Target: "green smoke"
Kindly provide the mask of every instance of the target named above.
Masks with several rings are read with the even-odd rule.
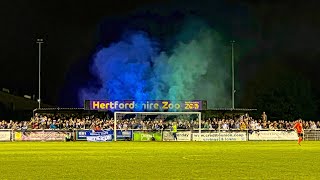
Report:
[[[203,27],[196,26],[194,24],[179,36],[182,40],[173,48],[172,52],[168,53],[163,52],[160,56],[155,59],[155,72],[158,76],[154,84],[154,95],[159,99],[163,98],[173,100],[186,100],[193,99],[208,100],[208,104],[209,108],[216,107],[223,107],[230,106],[230,93],[228,84],[229,80],[228,55],[228,48],[219,33],[210,28],[202,26]]]

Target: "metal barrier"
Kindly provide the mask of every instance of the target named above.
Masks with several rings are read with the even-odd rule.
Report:
[[[308,141],[316,141],[320,140],[320,129],[315,129],[313,130],[304,130],[304,139]]]

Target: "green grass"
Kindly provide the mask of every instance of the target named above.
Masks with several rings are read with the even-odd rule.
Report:
[[[110,142],[106,143],[78,142],[6,142],[0,143],[0,179],[108,179],[300,179],[320,179],[320,142],[303,142],[302,146],[298,146],[295,141],[289,142]]]

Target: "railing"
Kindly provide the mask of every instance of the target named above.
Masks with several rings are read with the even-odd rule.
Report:
[[[296,132],[291,130],[261,130],[257,131],[245,130],[202,130],[200,134],[198,130],[179,130],[176,134],[178,141],[278,141],[285,140],[283,141],[297,140],[298,138]],[[20,130],[0,129],[0,141],[64,141],[66,137],[70,137],[74,140],[79,141],[87,141],[87,137],[92,135],[93,131],[88,129],[76,130],[52,130],[48,129],[42,130],[25,130],[27,131]],[[117,130],[117,141],[154,141],[173,141],[174,139],[173,133],[169,130],[145,130],[131,129],[129,130]],[[320,129],[313,130],[304,130],[304,140],[309,141],[316,141],[320,140]],[[114,140],[113,135],[113,130],[102,131],[105,133],[101,136],[108,136],[107,140]],[[95,131],[95,136],[100,136]]]
[[[314,129],[312,130],[304,130],[304,139],[308,141],[316,141],[320,140],[320,129]]]

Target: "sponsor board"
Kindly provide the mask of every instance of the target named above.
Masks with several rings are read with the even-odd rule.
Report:
[[[76,140],[79,141],[86,141],[87,139],[86,132],[92,132],[92,130],[77,130],[76,133]]]
[[[162,141],[162,134],[160,132],[156,132],[140,131],[134,131],[133,136],[133,140],[136,141],[152,141],[152,137],[153,137],[155,141]]]
[[[192,137],[193,141],[245,141],[247,140],[246,136],[246,132],[221,132],[219,133],[200,133],[202,134],[196,133],[192,133]]]
[[[116,139],[119,140],[131,140],[133,136],[132,134],[132,130],[118,130],[116,131],[117,133]],[[112,132],[113,134],[113,129]]]
[[[251,134],[249,132],[249,140],[298,140],[298,136],[297,136],[296,132],[292,131],[264,131],[256,132],[256,131]]]
[[[103,135],[101,136],[89,136],[87,137],[87,141],[92,142],[99,142],[112,141],[112,136],[108,135]]]
[[[65,133],[61,131],[29,131],[25,132],[15,132],[15,140],[20,141],[63,141],[65,137]]]
[[[107,130],[103,131],[96,132],[92,131],[87,131],[86,134],[86,140],[89,141],[93,142],[97,142],[112,141],[113,137],[113,131]]]
[[[124,110],[129,111],[133,110],[146,111],[161,111],[165,110],[182,111],[192,111],[205,110],[206,108],[206,101],[198,100],[181,100],[177,101],[163,100],[153,100],[145,101],[123,100],[117,100],[113,101],[109,100],[86,100],[85,103],[85,109],[90,110],[96,110],[117,111]]]
[[[132,130],[117,130],[117,140],[121,140],[132,139],[133,135]],[[86,134],[94,131],[90,130],[77,130],[76,133],[76,140],[81,141],[87,141],[87,136]],[[112,133],[112,140],[114,137],[113,138],[113,133],[114,131],[112,130],[107,130],[111,135]]]
[[[182,132],[177,132],[177,141],[191,141],[191,137],[192,135],[191,131],[184,131]],[[174,141],[173,133],[170,131],[163,131],[163,141]]]
[[[10,141],[11,139],[11,131],[0,131],[0,141]]]

